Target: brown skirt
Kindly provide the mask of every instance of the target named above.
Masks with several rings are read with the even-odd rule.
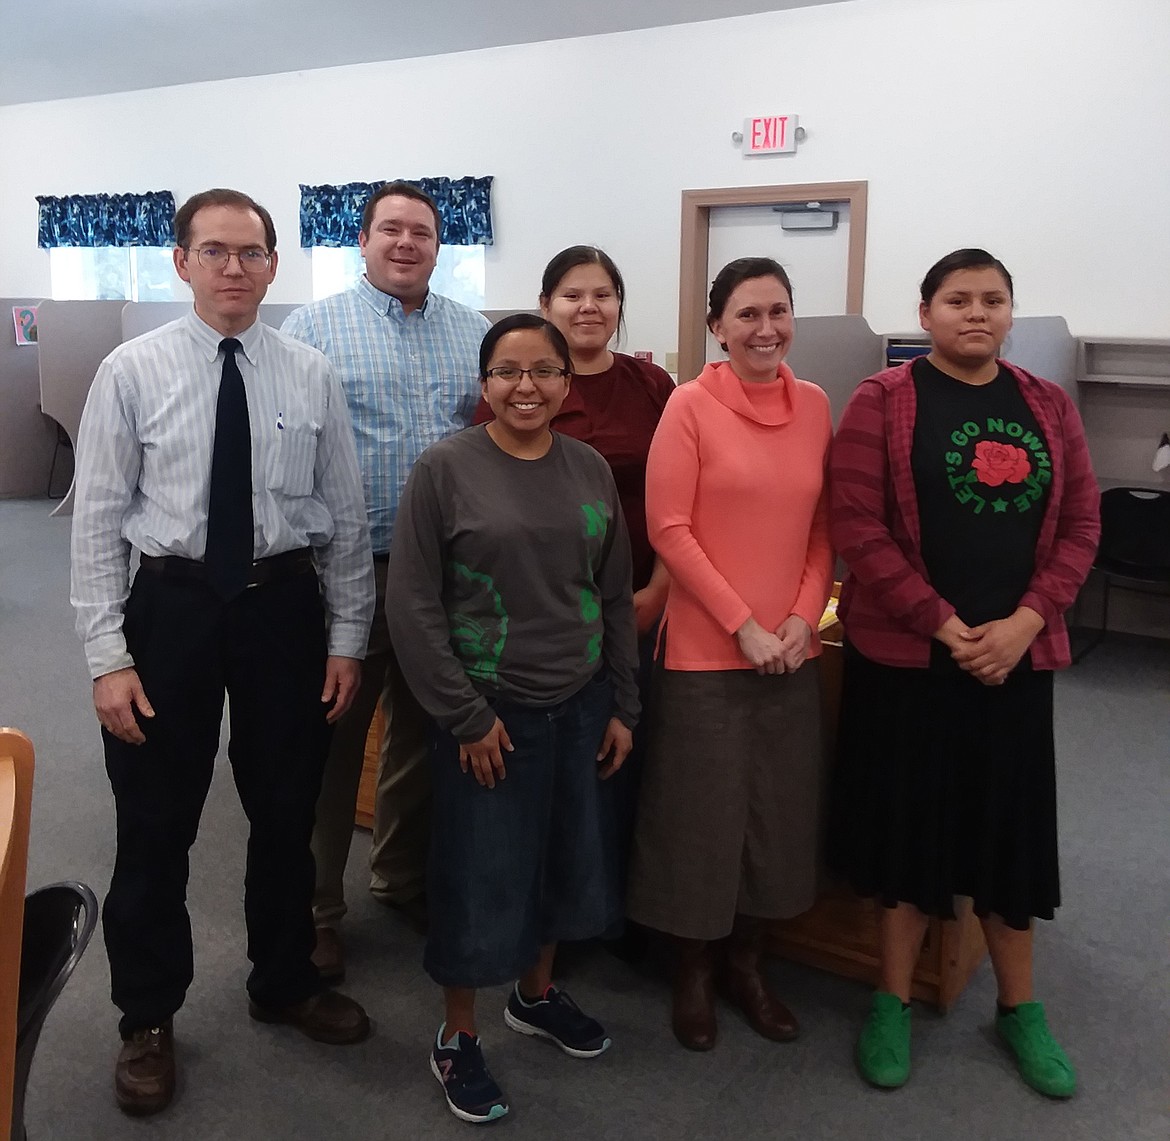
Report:
[[[815,901],[821,860],[821,810],[825,769],[822,742],[819,662],[814,658],[793,674],[761,676],[750,670],[691,672],[656,668],[655,712],[639,803],[626,907],[631,920],[686,939],[716,940],[730,933],[736,913],[763,918],[786,918],[807,910]]]

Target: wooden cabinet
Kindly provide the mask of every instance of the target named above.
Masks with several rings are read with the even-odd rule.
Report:
[[[771,924],[767,946],[771,954],[876,985],[878,976],[878,942],[877,907],[873,902],[859,899],[844,885],[834,885],[825,890],[817,904],[805,915]],[[931,919],[913,980],[913,997],[929,1003],[944,1013],[954,1004],[987,951],[979,922],[970,912],[970,901],[966,901],[955,922]]]
[[[811,910],[792,919],[770,923],[766,947],[772,954],[876,985],[878,966],[878,911],[873,901],[860,899],[844,884],[829,884]],[[965,907],[954,922],[931,919],[913,981],[913,997],[931,1003],[944,1013],[956,1001],[986,952],[981,926],[970,911],[970,901],[964,901]],[[827,755],[833,756],[843,660],[841,644],[826,640],[821,661],[823,690],[822,711],[825,721]],[[839,629],[824,632],[829,637],[840,636]]]
[[[379,755],[384,727],[384,714],[379,701],[369,730],[364,753],[362,773],[356,802],[355,825],[372,830]]]

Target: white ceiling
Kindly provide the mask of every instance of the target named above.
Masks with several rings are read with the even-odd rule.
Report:
[[[74,97],[250,75],[271,74],[701,21],[773,10],[843,2],[838,0],[619,0],[608,3],[560,3],[550,0],[323,0],[0,0],[0,105]]]

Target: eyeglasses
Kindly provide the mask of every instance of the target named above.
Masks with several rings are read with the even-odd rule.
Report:
[[[546,365],[540,365],[530,369],[525,369],[509,366],[502,366],[488,369],[484,376],[488,378],[494,378],[508,382],[517,381],[524,375],[529,375],[534,382],[551,380],[558,377],[564,377],[569,375],[569,370]]]
[[[223,271],[227,266],[234,255],[243,271],[250,274],[260,274],[265,272],[271,264],[271,254],[259,247],[249,247],[238,250],[233,250],[217,245],[206,245],[193,250],[199,263],[203,268],[214,271]],[[188,253],[193,252],[188,248]]]

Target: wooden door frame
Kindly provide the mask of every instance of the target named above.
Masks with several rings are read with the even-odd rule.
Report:
[[[706,311],[708,288],[709,220],[712,207],[776,205],[788,203],[816,201],[849,204],[849,230],[845,313],[862,314],[866,233],[867,181],[842,182],[687,190],[682,191],[680,261],[678,376],[680,381],[691,380],[699,374],[705,361]]]

